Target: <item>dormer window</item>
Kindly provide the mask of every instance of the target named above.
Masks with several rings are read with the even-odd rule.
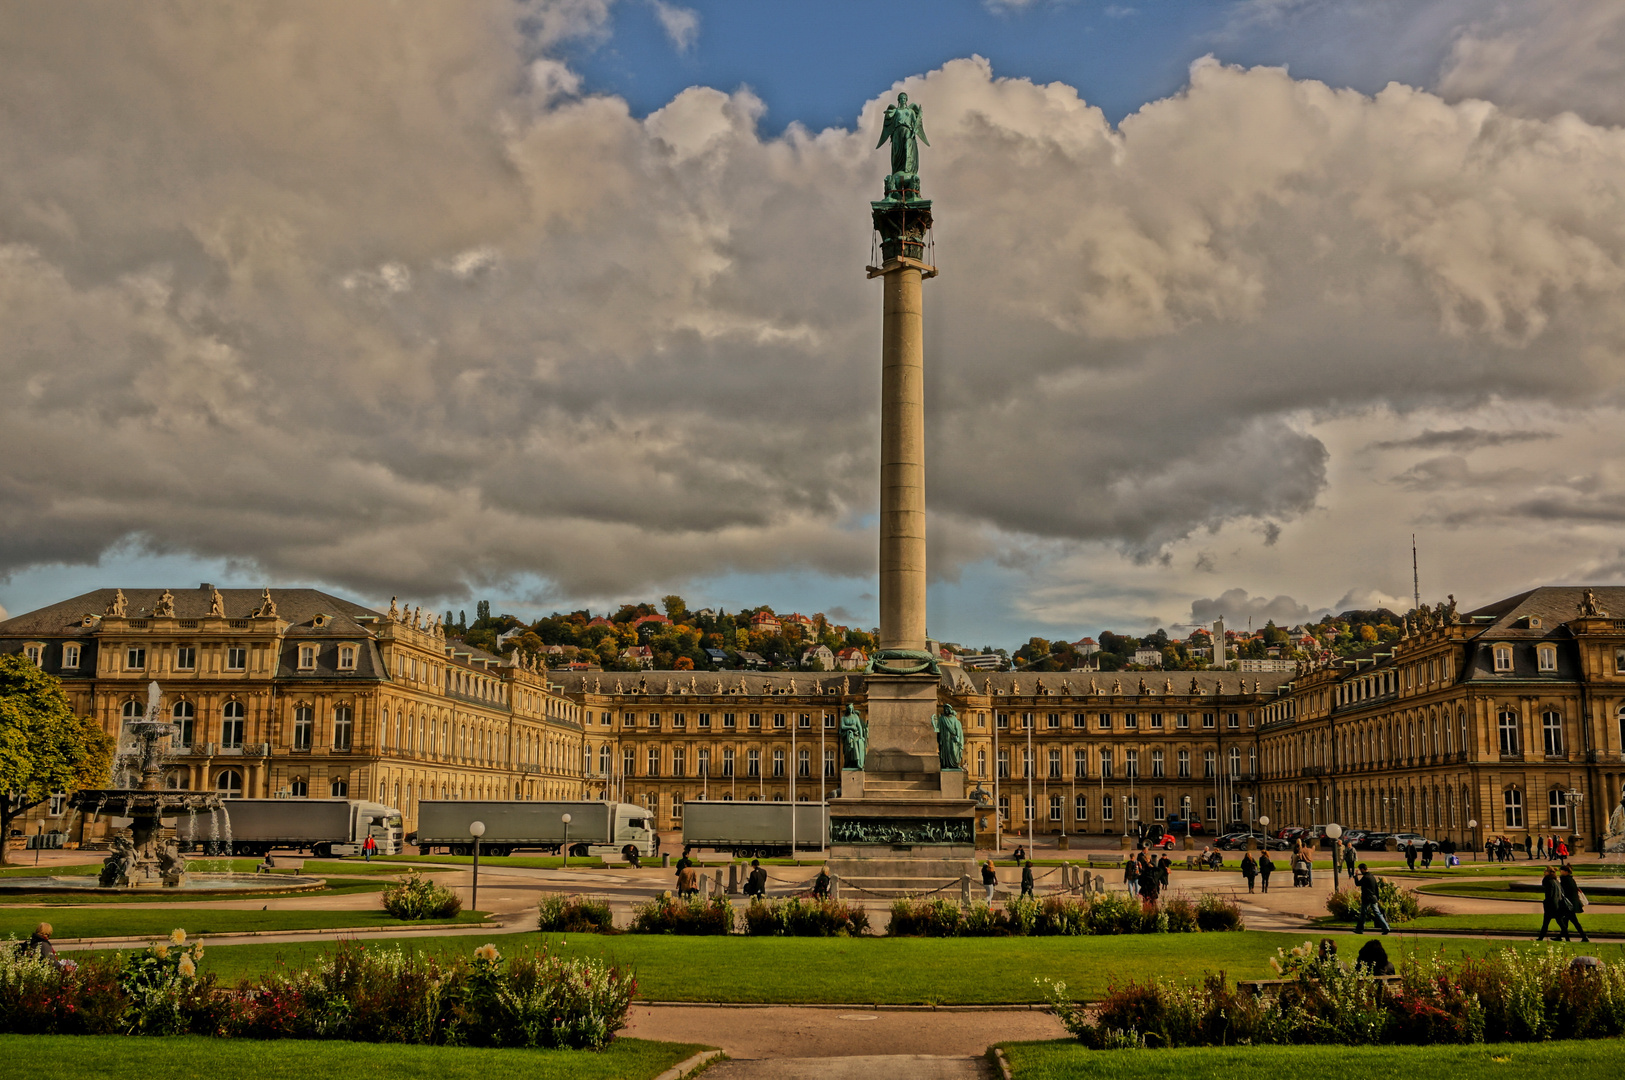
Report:
[[[338,655],[338,669],[345,671],[353,671],[356,666],[357,647],[353,645],[345,644],[339,646]]]
[[[24,656],[37,667],[43,667],[45,647],[42,643],[34,642],[25,643],[23,651]]]
[[[1501,645],[1494,648],[1493,654],[1494,671],[1499,672],[1509,672],[1513,671],[1512,650],[1510,646]]]
[[[80,666],[82,651],[80,646],[76,644],[64,645],[62,666],[66,669],[76,669]]]
[[[1543,645],[1537,647],[1538,671],[1545,673],[1554,673],[1557,669],[1557,654],[1554,646]]]
[[[1543,622],[1540,616],[1532,615],[1528,617],[1528,624],[1531,629],[1543,629]]]
[[[313,670],[316,665],[316,645],[301,645],[298,649],[298,666],[300,670]]]
[[[314,628],[320,629],[328,626],[331,621],[330,615],[322,614],[317,614],[313,619],[312,624]]]

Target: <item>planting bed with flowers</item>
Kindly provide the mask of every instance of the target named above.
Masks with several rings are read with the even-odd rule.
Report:
[[[953,937],[1071,936],[1238,931],[1245,929],[1237,904],[1217,894],[1204,894],[1196,901],[1180,895],[1149,907],[1128,894],[1106,893],[1083,899],[1061,896],[1017,898],[1000,910],[979,902],[967,908],[947,899],[900,898],[892,903],[889,936]]]
[[[603,1049],[624,1024],[637,985],[624,968],[592,959],[562,957],[540,947],[503,955],[493,944],[450,958],[345,943],[301,971],[282,970],[227,988],[202,970],[203,948],[178,929],[169,940],[137,953],[90,957],[79,963],[18,955],[14,949],[0,950],[0,1033],[201,1035],[265,1039],[328,1039],[446,1045]]]

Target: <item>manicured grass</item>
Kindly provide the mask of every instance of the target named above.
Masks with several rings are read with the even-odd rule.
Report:
[[[77,907],[86,905],[111,906],[172,902],[178,907],[186,908],[226,900],[263,899],[276,895],[295,895],[303,897],[333,896],[372,892],[379,893],[391,882],[389,878],[345,881],[322,888],[292,893],[260,892],[244,890],[208,894],[154,893],[105,893],[94,890],[28,892],[0,894],[0,914],[5,911],[4,905]]]
[[[45,864],[35,866],[30,862],[19,865],[10,865],[0,869],[0,879],[12,877],[61,876],[78,876],[85,875],[94,876],[100,872],[101,863],[74,864],[69,866]]]
[[[1529,914],[1468,914],[1425,917],[1403,924],[1403,930],[1422,932],[1441,929],[1478,931],[1525,932],[1532,935],[1538,930],[1543,917],[1533,908]],[[1625,914],[1597,914],[1589,909],[1579,917],[1588,934],[1625,935]]]
[[[563,856],[524,855],[494,856],[482,853],[480,857],[481,866],[496,869],[506,867],[540,869],[560,869],[563,864]],[[407,864],[393,868],[395,873],[400,873],[412,864],[422,863],[452,866],[472,866],[473,856],[434,855],[430,856],[395,855],[376,858],[373,865]],[[571,856],[570,869],[602,869],[606,866],[601,858],[588,856]],[[644,860],[646,866],[650,864],[659,865],[658,857],[652,860]],[[617,861],[616,866],[625,865]]]
[[[874,938],[842,939],[713,937],[674,937],[651,935],[531,934],[368,940],[368,947],[400,947],[435,955],[467,955],[488,940],[507,953],[544,942],[559,954],[630,964],[638,977],[638,996],[643,1000],[831,1004],[1016,1004],[1042,1001],[1035,977],[1067,982],[1071,994],[1085,1001],[1101,998],[1112,982],[1144,981],[1155,976],[1192,980],[1210,971],[1223,971],[1233,979],[1273,978],[1267,959],[1280,947],[1293,947],[1315,936],[1311,933],[1236,932],[1207,934],[1068,938],[945,939]],[[204,966],[229,984],[285,966],[306,967],[334,947],[330,941],[213,947]],[[1396,960],[1408,948],[1483,955],[1513,943],[1478,939],[1402,941],[1397,934],[1386,940]],[[1577,952],[1581,946],[1559,946],[1564,952]],[[1610,959],[1617,947],[1604,946]]]
[[[1015,1080],[1163,1080],[1277,1080],[1292,1076],[1404,1077],[1408,1080],[1458,1080],[1463,1076],[1520,1078],[1558,1071],[1568,1080],[1612,1080],[1619,1075],[1623,1047],[1617,1040],[1580,1040],[1530,1044],[1484,1044],[1469,1046],[1384,1047],[1319,1046],[1199,1048],[1156,1050],[1090,1051],[1070,1040],[1003,1044]]]
[[[203,906],[163,908],[0,908],[0,940],[13,936],[25,939],[39,922],[50,922],[57,939],[141,936],[161,937],[179,926],[192,934],[226,934],[261,931],[363,927],[407,928],[421,924],[395,919],[380,910],[252,910]],[[478,923],[483,917],[482,913],[464,912],[455,919],[429,920],[429,926],[438,923]]]
[[[706,1047],[620,1038],[603,1052],[560,1050],[482,1049],[296,1040],[263,1041],[185,1037],[140,1039],[117,1036],[34,1036],[0,1035],[0,1060],[11,1060],[21,1075],[71,1077],[77,1080],[126,1080],[133,1076],[164,1076],[168,1080],[307,1080],[318,1075],[403,1080],[648,1080]]]

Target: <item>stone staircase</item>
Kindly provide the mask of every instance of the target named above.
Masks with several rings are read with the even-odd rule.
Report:
[[[936,774],[873,774],[864,781],[864,794],[866,798],[883,799],[900,799],[936,797],[940,790],[940,783]]]

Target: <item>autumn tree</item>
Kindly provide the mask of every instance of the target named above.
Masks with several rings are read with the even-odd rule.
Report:
[[[0,793],[0,864],[6,863],[3,838],[9,836],[13,821],[57,792],[71,792],[108,783],[115,743],[93,720],[75,715],[58,681],[21,656],[0,655]]]

